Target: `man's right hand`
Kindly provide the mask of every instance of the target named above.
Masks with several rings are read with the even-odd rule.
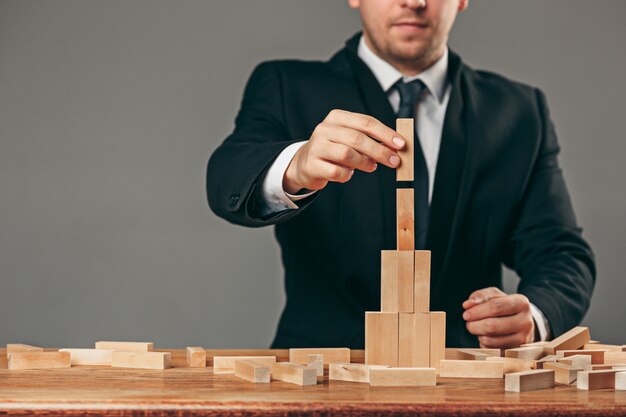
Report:
[[[344,183],[350,180],[355,169],[370,173],[377,169],[377,162],[394,169],[399,165],[400,159],[396,151],[405,147],[405,140],[399,134],[371,116],[340,110],[332,110],[322,122],[317,126],[308,142],[297,151],[289,165],[283,178],[283,188],[287,193],[294,194],[303,189],[316,190],[324,188],[329,181]]]

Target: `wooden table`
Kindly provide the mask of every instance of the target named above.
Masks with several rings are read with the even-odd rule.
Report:
[[[27,415],[124,415],[133,414],[166,416],[179,415],[281,416],[292,415],[412,415],[477,416],[553,416],[557,415],[600,416],[626,415],[626,391],[601,390],[597,391],[579,391],[574,387],[558,386],[552,389],[523,393],[510,393],[503,390],[503,380],[471,380],[448,378],[439,379],[437,387],[405,388],[371,387],[367,384],[331,381],[326,376],[323,383],[315,386],[303,387],[276,381],[269,384],[253,384],[230,375],[213,375],[212,368],[186,368],[184,350],[171,350],[174,368],[161,371],[76,366],[70,369],[15,371],[6,370],[6,349],[0,349],[0,414]],[[277,355],[279,361],[287,360],[288,350],[233,351],[208,351],[208,355],[243,354]],[[363,351],[352,351],[352,361],[363,361]]]

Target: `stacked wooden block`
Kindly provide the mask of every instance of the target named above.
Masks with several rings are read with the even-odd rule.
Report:
[[[415,250],[414,219],[414,188],[398,188],[397,193],[397,250],[385,250],[381,252],[381,312],[366,312],[365,323],[365,345],[366,365],[382,365],[392,367],[435,368],[438,372],[441,360],[445,358],[445,312],[430,312],[430,274],[431,252],[423,250]],[[407,146],[400,153],[401,163],[397,171],[397,181],[413,181],[414,126],[413,119],[398,119],[396,129],[407,141]]]

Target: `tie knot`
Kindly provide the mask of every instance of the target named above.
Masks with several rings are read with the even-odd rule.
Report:
[[[400,105],[398,113],[398,117],[413,117],[414,115],[415,106],[426,86],[421,79],[417,79],[406,83],[402,80],[400,80],[394,84],[393,88],[397,90],[400,96]]]

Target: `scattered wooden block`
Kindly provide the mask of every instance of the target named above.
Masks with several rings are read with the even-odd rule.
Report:
[[[613,351],[609,351],[605,353],[604,358],[604,362],[605,364],[616,365],[626,365],[626,352]]]
[[[396,190],[397,208],[397,249],[401,251],[415,251],[414,234],[414,189],[410,188],[402,188]]]
[[[520,347],[544,347],[550,342],[546,341],[537,341],[539,342],[534,342],[525,344],[521,344]]]
[[[545,356],[544,348],[539,346],[532,346],[528,347],[522,347],[510,349],[505,350],[505,357],[515,358],[525,360],[536,360],[540,359]]]
[[[577,373],[582,370],[582,368],[578,368],[571,365],[557,362],[548,362],[544,364],[544,369],[549,369],[555,371],[555,381],[560,384],[569,385],[575,382],[577,378]]]
[[[578,326],[568,331],[560,336],[549,342],[544,347],[547,354],[554,354],[558,350],[564,350],[579,349],[590,341],[590,335],[588,327]]]
[[[584,350],[594,350],[615,351],[622,351],[622,346],[620,345],[601,344],[599,343],[587,343],[581,348]]]
[[[60,349],[59,352],[68,352],[70,356],[71,365],[107,366],[111,366],[111,359],[113,350],[97,349],[85,349],[67,348],[65,349]]]
[[[381,251],[381,311],[386,312],[414,312],[414,251],[390,251]]]
[[[431,263],[431,251],[423,250],[418,250],[414,252],[414,312],[430,312],[430,285]]]
[[[511,358],[494,356],[489,356],[484,359],[490,361],[499,362],[503,363],[503,370],[504,374],[520,372],[532,370],[534,362],[532,361],[527,361],[515,358]]]
[[[7,359],[9,354],[13,353],[36,352],[43,352],[44,350],[43,348],[35,346],[24,344],[7,344],[6,349]]]
[[[398,367],[398,357],[399,349],[398,345],[399,337],[399,313],[383,312],[366,312],[365,317],[365,364],[384,365]],[[349,362],[349,360],[334,360],[331,362]]]
[[[350,348],[293,348],[289,350],[289,362],[295,363],[303,365],[307,365],[309,361],[309,355],[314,354],[323,354],[323,362],[325,366],[332,362],[350,362]]]
[[[20,352],[10,353],[8,356],[7,366],[9,370],[48,369],[67,368],[71,367],[70,352]]]
[[[556,362],[570,365],[574,367],[582,370],[588,365],[592,364],[592,355],[571,355],[573,356],[562,357],[556,360],[558,361]]]
[[[447,377],[470,378],[502,378],[504,374],[504,366],[503,362],[489,361],[463,360],[442,360],[440,363],[440,377]]]
[[[596,370],[592,371],[579,371],[577,377],[577,389],[585,390],[606,389],[614,389],[615,387],[616,376],[617,370]]]
[[[485,360],[490,357],[494,356],[487,353],[475,350],[469,349],[458,349],[458,355],[460,360]],[[500,357],[499,354],[495,357]]]
[[[399,334],[398,357],[398,367],[405,367],[426,368],[430,367],[430,328],[431,320],[430,313],[419,313],[399,313]]]
[[[241,359],[250,359],[261,364],[266,366],[270,366],[276,362],[276,356],[214,356],[213,361],[213,374],[234,374],[235,365],[235,361]]]
[[[501,349],[474,348],[445,348],[445,359],[458,360],[473,360],[477,359],[477,354],[481,354],[479,356],[485,355],[488,357],[501,357]],[[470,351],[476,353],[469,353]]]
[[[548,355],[538,360],[533,361],[535,370],[536,369],[543,369],[545,363],[550,362],[556,362],[560,357],[556,355]]]
[[[202,368],[206,367],[206,351],[201,347],[187,347],[186,352],[186,361],[189,367],[194,368]]]
[[[400,164],[396,170],[396,181],[414,181],[414,118],[400,118],[396,120],[396,130],[406,141],[405,147],[397,152],[400,158]]]
[[[256,361],[252,359],[236,359],[235,362],[234,372],[235,376],[254,383],[270,383],[270,366]]]
[[[565,357],[570,357],[576,355],[578,356],[583,355],[587,355],[591,357],[591,364],[602,364],[606,361],[604,360],[606,351],[602,350],[561,350],[556,352],[558,356]]]
[[[128,352],[120,351],[113,351],[111,355],[111,366],[119,368],[155,369],[160,370],[170,368],[171,364],[171,354],[168,352],[146,352],[132,351]]]
[[[525,371],[512,373],[505,375],[505,391],[516,392],[522,392],[545,389],[555,386],[555,372],[552,370],[529,370]]]
[[[438,374],[440,371],[440,362],[445,359],[446,351],[445,343],[446,339],[446,313],[434,311],[429,313],[431,319],[430,328],[430,367],[435,369]]]
[[[378,369],[389,368],[388,366],[382,365],[372,365],[353,363],[331,363],[329,366],[329,380],[366,383],[370,383],[370,369]]]
[[[277,380],[303,386],[313,385],[317,384],[317,375],[315,369],[306,367],[301,365],[289,362],[280,362],[271,365],[271,378]]]
[[[154,350],[154,344],[151,342],[129,342],[107,341],[100,341],[95,343],[95,348],[98,349],[113,350],[129,352],[150,352]]]
[[[617,372],[615,375],[615,390],[626,390],[626,372]]]
[[[436,386],[436,372],[434,368],[401,368],[370,369],[370,386]]]
[[[309,368],[315,369],[317,377],[323,377],[324,373],[324,358],[323,354],[307,354],[307,362],[306,366]]]
[[[614,368],[614,366],[613,365],[599,364],[588,364],[582,369],[586,371],[597,370],[610,370]]]

